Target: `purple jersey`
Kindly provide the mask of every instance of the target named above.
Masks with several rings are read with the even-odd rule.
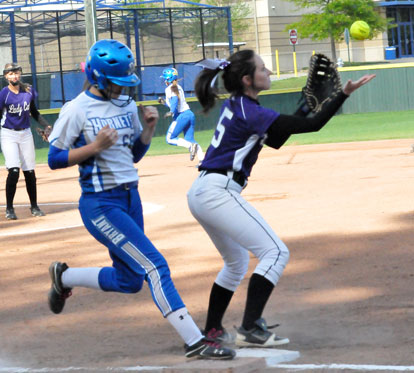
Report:
[[[271,124],[279,117],[279,113],[267,108],[262,107],[257,101],[244,95],[233,97],[225,101],[222,106],[220,118],[210,145],[200,168],[203,169],[214,169],[240,171],[246,178],[250,176],[251,170],[257,160],[258,155],[262,148],[266,133]]]
[[[12,129],[24,129],[30,127],[30,104],[37,97],[37,93],[30,86],[29,92],[23,91],[22,90],[17,94],[13,93],[8,87],[4,87],[0,92],[0,112],[2,113],[1,122],[1,127]]]

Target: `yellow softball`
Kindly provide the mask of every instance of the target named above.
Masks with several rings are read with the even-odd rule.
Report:
[[[370,29],[369,25],[365,22],[360,20],[354,22],[351,26],[350,30],[350,34],[354,39],[359,40],[363,40],[369,37],[370,33]]]

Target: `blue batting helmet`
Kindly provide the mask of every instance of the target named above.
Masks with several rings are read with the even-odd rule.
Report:
[[[171,83],[175,80],[179,79],[178,78],[178,73],[176,69],[174,68],[167,68],[163,70],[161,78],[163,78],[166,82]]]
[[[88,81],[92,84],[97,84],[99,89],[106,89],[108,85],[108,82],[121,86],[131,87],[136,86],[140,83],[140,80],[135,73],[135,65],[132,51],[125,45],[118,41],[110,39],[105,39],[96,42],[91,48],[87,56],[85,70]]]

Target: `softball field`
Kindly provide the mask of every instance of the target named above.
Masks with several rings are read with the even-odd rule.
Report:
[[[50,285],[48,266],[53,260],[65,261],[70,266],[94,267],[111,265],[106,248],[94,240],[83,226],[76,206],[80,193],[77,167],[52,172],[46,165],[37,165],[39,205],[47,215],[41,218],[31,218],[23,177],[19,180],[15,203],[18,221],[8,221],[4,218],[6,169],[0,167],[0,372],[196,372],[349,371],[414,371],[414,198],[414,153],[410,152],[413,139],[285,147],[278,151],[267,148],[263,150],[243,195],[258,209],[291,250],[290,261],[265,310],[264,316],[269,324],[280,323],[277,333],[290,338],[291,343],[282,350],[240,349],[234,362],[186,361],[182,341],[154,305],[147,287],[133,296],[76,288],[61,315],[49,312],[46,296]],[[187,307],[201,328],[204,324],[209,292],[222,261],[203,229],[194,220],[187,206],[186,193],[198,173],[186,154],[146,157],[139,163],[140,191],[144,206],[146,233],[169,262],[173,279]],[[248,278],[245,278],[234,297],[225,319],[225,327],[230,331],[241,322]],[[249,277],[257,260],[251,258]]]

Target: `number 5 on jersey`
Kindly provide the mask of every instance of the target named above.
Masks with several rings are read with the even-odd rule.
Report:
[[[219,146],[222,139],[224,135],[225,130],[225,126],[222,123],[225,118],[231,120],[233,116],[233,112],[229,110],[226,106],[219,120],[217,127],[216,126],[217,135],[217,137],[215,133],[211,142],[211,145],[216,148]]]

